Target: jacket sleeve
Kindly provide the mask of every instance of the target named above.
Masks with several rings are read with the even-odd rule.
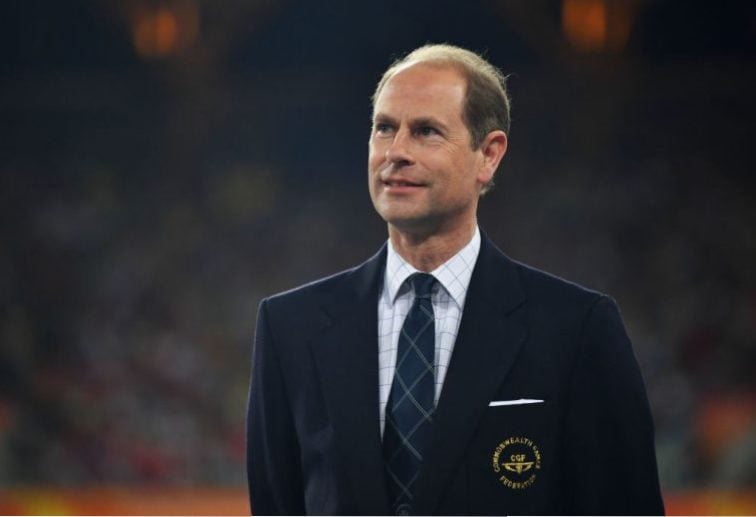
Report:
[[[565,451],[565,478],[569,480],[572,497],[572,514],[632,515],[660,515],[665,513],[659,485],[655,453],[653,423],[642,376],[616,304],[609,297],[600,297],[587,317],[582,330],[579,349],[573,373],[566,416]]]
[[[265,299],[259,307],[253,351],[251,382],[247,413],[247,468],[251,509],[254,515],[305,515],[299,446],[280,361],[276,349],[274,337],[269,326],[268,303]]]

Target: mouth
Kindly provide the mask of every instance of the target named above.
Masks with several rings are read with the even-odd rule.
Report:
[[[388,179],[382,181],[383,185],[391,189],[414,188],[419,188],[426,186],[422,183],[416,182],[410,180],[402,179]]]

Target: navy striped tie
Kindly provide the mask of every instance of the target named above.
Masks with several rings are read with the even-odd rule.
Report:
[[[413,487],[418,475],[429,439],[433,414],[435,410],[434,398],[435,382],[434,364],[435,350],[435,322],[431,298],[431,290],[437,281],[432,275],[417,272],[408,279],[414,289],[415,297],[413,304],[403,324],[398,344],[396,369],[386,409],[386,417],[383,441],[383,450],[391,507],[395,515],[413,515]]]

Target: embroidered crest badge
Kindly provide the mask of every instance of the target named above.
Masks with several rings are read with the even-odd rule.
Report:
[[[498,475],[499,482],[505,487],[516,490],[527,489],[535,482],[538,472],[541,468],[541,454],[537,446],[528,437],[510,437],[497,445],[492,456],[492,469]]]

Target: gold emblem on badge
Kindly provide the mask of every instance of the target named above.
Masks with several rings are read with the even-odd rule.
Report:
[[[503,441],[495,448],[492,459],[492,466],[495,473],[499,475],[499,481],[506,487],[513,489],[524,489],[530,487],[535,481],[537,474],[541,467],[541,455],[539,449],[529,438],[521,437],[510,437]]]

